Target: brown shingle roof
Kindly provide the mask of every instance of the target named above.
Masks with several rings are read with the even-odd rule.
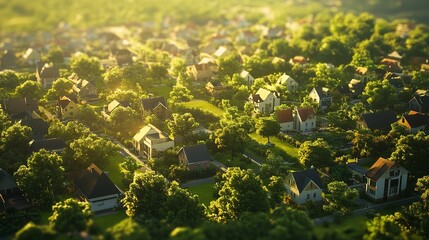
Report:
[[[277,111],[277,119],[279,123],[293,122],[293,118],[292,109],[285,109]]]
[[[365,176],[374,180],[378,180],[387,170],[394,168],[400,167],[400,165],[387,159],[380,157],[371,167],[366,173]]]
[[[301,108],[297,109],[297,113],[298,113],[302,121],[306,121],[310,116],[315,116],[315,114],[313,108],[309,107],[305,107],[307,108]]]

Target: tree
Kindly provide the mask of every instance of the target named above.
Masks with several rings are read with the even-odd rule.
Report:
[[[56,235],[55,231],[52,230],[50,226],[42,225],[37,225],[32,222],[28,222],[25,226],[15,233],[14,240],[29,240],[38,239],[51,240],[56,239]]]
[[[393,151],[389,160],[399,163],[412,173],[415,177],[421,177],[427,174],[426,168],[427,170],[429,167],[429,163],[427,160],[427,154],[429,151],[429,136],[422,132],[412,135],[401,136],[396,144],[394,152]]]
[[[83,124],[76,121],[71,121],[66,124],[64,124],[58,120],[54,120],[48,129],[48,135],[49,137],[58,138],[62,139],[68,142],[70,142],[76,139],[80,138],[84,138],[90,135],[91,132],[89,128],[88,128],[84,125]]]
[[[198,196],[192,193],[185,189],[180,188],[178,182],[172,182],[168,190],[168,195],[167,200],[165,204],[166,212],[166,220],[174,226],[196,226],[204,220],[204,212],[205,208],[199,201]]]
[[[178,137],[179,136],[183,137],[183,142],[186,142],[186,138],[193,134],[193,132],[199,125],[195,120],[191,113],[187,113],[181,114],[174,113],[172,116],[173,119],[168,121],[167,125],[171,133],[174,137]]]
[[[323,206],[323,209],[326,211],[335,213],[343,215],[350,213],[355,201],[359,196],[357,189],[348,188],[347,184],[343,182],[339,181],[334,181],[328,184],[328,191],[324,194],[324,198],[328,204]]]
[[[32,134],[32,131],[30,127],[21,125],[17,122],[11,126],[1,133],[0,148],[0,150],[5,151],[14,151],[23,153],[27,153],[29,149],[28,144],[30,142]]]
[[[129,107],[124,107],[120,106],[116,108],[111,112],[109,120],[108,120],[113,131],[116,131],[117,134],[123,134],[124,139],[125,138],[129,138],[133,134],[138,131],[139,127],[140,127],[138,123],[139,118],[139,114],[136,111]]]
[[[111,90],[115,90],[121,87],[122,82],[124,77],[123,76],[123,71],[120,67],[116,66],[112,68],[111,68],[104,74],[104,78],[103,79],[106,86]]]
[[[1,107],[0,109],[0,134],[5,130],[11,126],[11,121],[9,117],[4,111]]]
[[[239,56],[233,55],[230,55],[219,58],[217,61],[218,63],[218,74],[221,76],[227,76],[231,77],[234,75],[232,74],[238,73],[241,71],[242,67],[238,60],[236,59],[240,57]]]
[[[226,149],[231,151],[231,159],[234,155],[237,151],[242,151],[242,146],[246,143],[249,138],[247,134],[244,129],[239,126],[238,123],[231,121],[221,128],[218,129],[213,132],[210,137],[214,142],[218,149]]]
[[[64,185],[64,169],[62,165],[62,158],[55,153],[50,153],[43,149],[38,152],[32,154],[27,161],[27,166],[21,165],[19,168],[14,174],[18,186],[23,192],[26,197],[35,205],[43,208],[47,208],[51,206],[57,196],[63,191]]]
[[[23,98],[27,97],[28,98],[39,98],[39,96],[41,92],[41,84],[38,82],[32,80],[28,80],[26,81],[15,88],[15,94],[18,95]]]
[[[400,225],[399,227],[392,215],[387,215],[383,216],[378,216],[372,219],[371,221],[367,222],[367,232],[362,239],[370,240],[383,239],[389,240],[390,239],[394,240],[399,239],[408,239],[407,234],[401,230]]]
[[[176,84],[173,88],[169,95],[169,102],[174,105],[176,103],[190,101],[193,97],[190,92],[188,88],[178,79],[177,83]]]
[[[170,71],[172,76],[177,77],[182,74],[186,74],[186,63],[184,59],[175,57],[175,58],[172,59],[170,64],[171,68]]]
[[[167,76],[168,72],[168,70],[166,66],[161,63],[154,63],[150,65],[150,75],[152,78],[152,79],[160,81]]]
[[[295,239],[310,240],[314,238],[313,233],[313,224],[311,220],[305,212],[298,209],[281,207],[276,209],[271,213],[274,224],[273,228],[269,230],[267,239]]]
[[[345,182],[349,180],[352,176],[352,173],[348,168],[346,164],[337,164],[330,169],[332,178],[336,181],[341,181]]]
[[[2,70],[4,71],[0,71],[0,88],[10,89],[12,90],[14,89],[20,84],[18,76],[14,71],[10,70]]]
[[[301,164],[302,164],[308,168],[312,166],[316,168],[321,168],[330,166],[333,162],[333,158],[332,153],[329,146],[325,140],[319,138],[314,141],[306,141],[302,143],[299,149],[298,153],[300,160]]]
[[[346,64],[350,62],[351,58],[351,50],[347,44],[341,39],[337,37],[332,36],[328,36],[324,38],[323,38],[320,45],[319,50],[322,57],[321,61],[331,63],[337,66],[341,64]]]
[[[270,203],[270,206],[273,208],[281,204],[286,193],[286,189],[284,183],[283,178],[276,176],[271,176],[269,180],[270,180],[268,185],[267,186]]]
[[[220,189],[218,192],[219,197],[215,200],[211,202],[209,208],[210,212],[209,217],[213,220],[219,222],[225,222],[236,219],[246,212],[266,212],[268,209],[268,201],[267,192],[258,176],[251,170],[243,170],[234,166],[233,168],[228,168],[226,172],[222,176],[222,180],[218,183]]]
[[[53,214],[49,217],[49,221],[55,231],[62,233],[71,233],[75,235],[80,232],[88,229],[91,221],[92,214],[90,204],[87,202],[81,202],[71,198],[59,202],[52,206]]]
[[[92,107],[88,104],[82,104],[78,105],[78,110],[75,116],[77,120],[88,126],[94,130],[96,130],[100,128],[101,116],[95,111],[93,107]]]
[[[64,60],[64,55],[62,49],[58,47],[52,47],[44,57],[44,61],[49,62],[47,63],[52,63],[55,65],[59,65],[63,64]]]
[[[60,78],[54,81],[52,86],[48,91],[46,95],[46,99],[51,100],[57,100],[61,97],[63,96],[71,93],[73,85],[73,83],[71,80],[63,78]]]
[[[73,157],[77,165],[75,167],[85,168],[92,163],[94,163],[99,166],[106,166],[110,157],[119,150],[119,146],[106,139],[99,137],[94,134],[91,134],[87,136],[77,139],[70,143],[70,147],[73,152]]]
[[[71,58],[70,63],[70,65],[72,72],[76,73],[77,77],[80,79],[85,79],[92,83],[95,83],[101,80],[103,71],[102,67],[100,63],[97,58],[93,57],[89,57],[88,55],[84,54],[78,54],[80,55],[75,55]]]
[[[268,142],[270,142],[269,139],[270,136],[274,136],[277,135],[280,131],[280,126],[278,122],[274,120],[270,119],[259,119],[261,120],[257,122],[256,126],[256,130],[257,134],[262,135],[260,136],[266,137],[268,138]]]
[[[271,176],[275,176],[282,177],[286,176],[289,170],[283,158],[279,155],[273,154],[275,153],[269,152],[271,153],[268,153],[266,158],[263,162],[260,169],[260,174],[263,179],[270,179]]]
[[[136,171],[142,167],[142,166],[140,163],[129,157],[127,157],[124,162],[123,161],[120,165],[121,169],[122,181],[126,187],[133,182],[134,176]]]
[[[147,240],[151,239],[151,238],[147,230],[141,226],[131,218],[127,218],[118,223],[112,227],[108,228],[105,234],[105,238],[108,240],[113,240],[132,239],[136,239]]]
[[[396,103],[397,103],[398,99],[395,87],[389,84],[388,80],[380,81],[372,81],[368,82],[362,95],[365,96],[369,105],[374,109],[392,109]]]
[[[139,216],[145,219],[152,219],[150,218],[161,219],[165,214],[165,205],[167,198],[168,181],[161,175],[151,171],[148,171],[142,174],[135,174],[133,182],[129,185],[129,190],[125,192],[125,197],[121,201],[124,206],[126,210],[126,214],[130,217],[134,218]]]

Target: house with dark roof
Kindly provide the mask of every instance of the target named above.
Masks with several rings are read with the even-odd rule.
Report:
[[[182,147],[179,151],[177,155],[179,159],[180,163],[186,166],[191,170],[202,170],[206,169],[211,165],[212,159],[206,144],[197,144],[199,145],[186,146]]]
[[[153,114],[159,118],[160,119],[164,119],[166,118],[168,109],[167,104],[165,97],[159,96],[160,97],[156,97],[146,98],[141,100],[141,106],[142,112],[145,117],[150,115]]]
[[[267,115],[273,112],[275,107],[280,105],[280,96],[277,92],[268,90],[263,88],[259,88],[257,92],[255,94],[251,94],[248,99],[254,106],[254,110],[256,113],[260,113],[264,115]]]
[[[8,172],[3,169],[0,168],[0,194],[4,195],[13,193],[14,192],[19,191],[17,187],[17,185],[14,179]]]
[[[312,107],[306,107],[304,108],[297,108],[295,112],[294,121],[294,128],[295,130],[303,132],[312,131],[316,128],[316,115]]]
[[[110,179],[105,172],[98,168],[95,164],[91,164],[88,168],[80,172],[75,175],[73,181],[77,194],[84,200],[90,203],[92,212],[94,212],[111,209],[115,208],[119,206],[119,196],[121,192],[117,187]]]
[[[58,111],[58,115],[63,119],[68,119],[73,118],[75,117],[78,110],[77,101],[78,100],[72,97],[64,96],[60,98],[57,103]]]
[[[323,185],[319,175],[316,169],[311,168],[306,170],[295,172],[291,172],[286,176],[285,181],[286,192],[291,196],[293,201],[298,204],[302,204],[309,201],[317,202],[322,201],[322,191]]]
[[[424,131],[429,125],[429,115],[413,111],[408,112],[410,113],[404,115],[398,120],[398,124],[399,124],[405,127],[407,131],[411,133],[415,133],[419,131]]]
[[[44,149],[51,152],[56,152],[58,153],[62,151],[67,146],[64,140],[63,139],[53,138],[48,138],[50,139],[32,140],[29,145],[31,152],[37,152],[41,150],[42,149]]]
[[[312,89],[309,95],[311,99],[317,103],[318,103],[319,107],[322,111],[327,109],[332,103],[332,100],[333,98],[331,94],[329,89],[324,87],[317,87]]]
[[[422,113],[429,113],[429,96],[425,96],[415,95],[409,102],[409,110],[410,110]]]
[[[38,64],[36,74],[37,80],[41,85],[43,89],[48,89],[52,87],[54,81],[56,80],[60,77],[59,70],[56,66],[45,63],[44,65],[40,64]]]
[[[49,124],[42,119],[40,118],[28,118],[20,121],[20,124],[23,126],[27,126],[31,128],[32,130],[32,135],[33,139],[39,140],[44,138],[44,136],[48,134],[48,132]]]
[[[135,134],[132,140],[133,147],[137,150],[140,156],[144,156],[148,158],[148,159],[157,157],[162,156],[163,152],[170,148],[174,148],[174,141],[165,133],[151,124],[148,124],[139,130],[138,134]]]
[[[386,66],[386,70],[389,72],[393,72],[400,73],[402,72],[402,67],[400,63],[400,61],[389,58],[383,58],[380,63],[382,65]]]
[[[216,95],[220,94],[228,89],[228,86],[225,85],[220,82],[209,81],[205,86],[207,92],[212,95]]]
[[[29,208],[31,205],[28,200],[24,197],[21,192],[18,188],[16,183],[13,177],[6,171],[0,168],[0,210],[5,210],[9,209],[22,210]]]
[[[369,129],[373,131],[376,130],[388,130],[391,128],[391,124],[397,121],[396,115],[392,110],[389,110],[385,111],[381,111],[373,113],[367,113],[362,115],[360,120],[358,124],[361,128],[365,129]]]
[[[13,119],[18,120],[23,118],[24,117],[31,117],[33,112],[38,110],[38,101],[34,99],[30,98],[11,98],[9,99],[3,99],[1,103],[1,106],[4,111]]]
[[[89,100],[94,99],[98,99],[98,89],[92,84],[89,81],[80,79],[75,75],[68,79],[70,79],[74,84],[72,88],[73,92],[77,96],[81,99],[85,99]]]
[[[290,131],[294,130],[294,121],[293,110],[291,107],[290,109],[286,109],[280,110],[276,112],[276,119],[280,126],[280,131],[284,132],[285,131]]]
[[[367,180],[365,191],[366,195],[375,200],[385,200],[399,196],[407,187],[408,171],[400,165],[387,159],[380,157],[370,168],[366,173],[365,176]]]

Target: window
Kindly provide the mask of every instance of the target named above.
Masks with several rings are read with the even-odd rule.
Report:
[[[310,194],[307,194],[307,200],[310,199]]]
[[[390,171],[389,174],[390,177],[396,177],[400,175],[400,170],[395,170],[397,171],[393,170],[395,171]]]
[[[315,193],[313,193],[313,198],[316,198],[317,196],[317,194]]]
[[[390,188],[389,193],[390,195],[397,194],[399,189],[399,179],[394,179],[390,181]]]
[[[370,180],[370,186],[374,188],[376,188],[376,181],[375,181],[371,179]]]
[[[368,192],[373,195],[375,195],[375,190],[374,190],[370,188],[369,187],[369,191]]]

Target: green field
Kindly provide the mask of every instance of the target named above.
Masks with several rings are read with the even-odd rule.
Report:
[[[188,187],[188,190],[193,193],[198,195],[201,203],[206,204],[204,205],[209,206],[210,202],[210,201],[214,200],[213,195],[213,187],[214,183],[203,183],[205,184],[195,185],[197,186]]]
[[[204,100],[195,99],[188,102],[181,103],[180,105],[181,105],[187,108],[196,108],[205,111],[207,111],[218,117],[222,117],[222,116],[225,112],[225,111],[218,107]]]
[[[106,229],[111,227],[123,220],[127,218],[127,216],[123,211],[119,211],[111,214],[101,216],[97,216],[93,218],[95,225],[101,229],[105,230]]]
[[[298,148],[295,147],[283,141],[276,137],[270,137],[270,142],[274,144],[276,149],[277,148],[280,149],[293,158],[298,159]],[[265,144],[267,143],[267,139],[266,137],[262,137],[255,133],[251,133],[253,134],[250,134],[250,137],[256,141],[261,144]]]
[[[125,159],[119,152],[117,153],[111,157],[109,163],[103,170],[107,172],[109,177],[115,185],[116,185],[121,189],[125,191],[127,189],[124,185],[122,181],[121,169],[122,168],[118,165],[125,161]]]

